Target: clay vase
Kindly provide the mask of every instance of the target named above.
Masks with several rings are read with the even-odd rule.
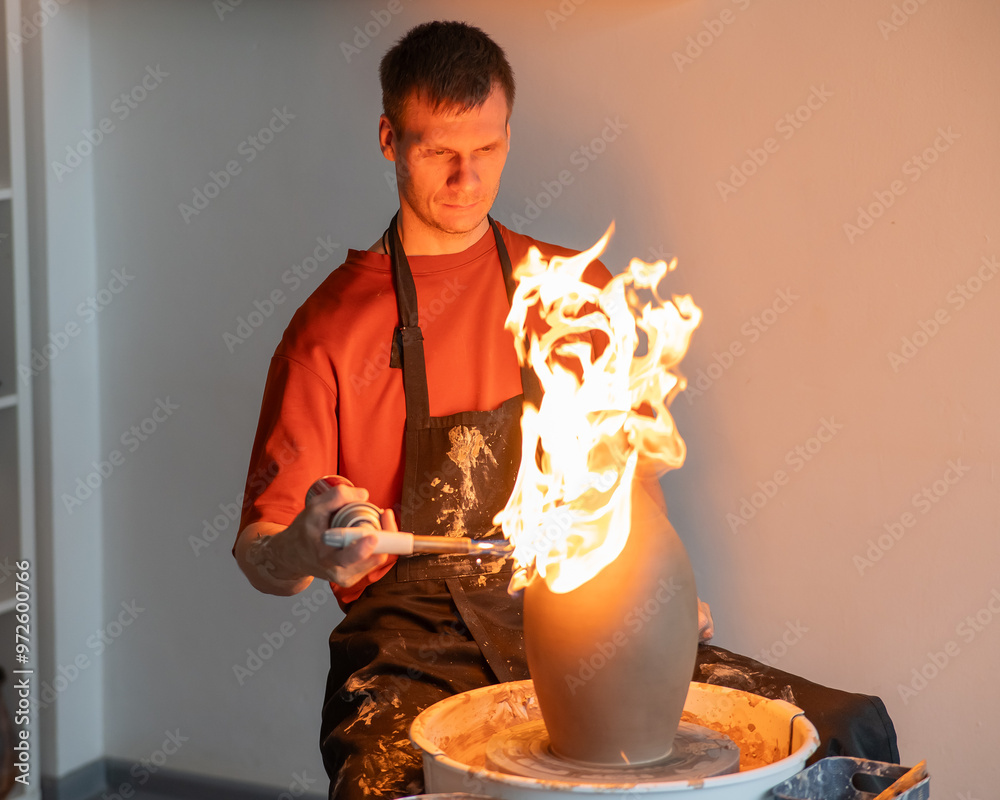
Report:
[[[661,496],[655,500],[637,479],[632,490],[631,531],[622,554],[593,578],[572,591],[557,595],[537,576],[524,590],[524,632],[528,665],[553,752],[562,758],[592,764],[617,765],[653,763],[670,754],[694,668],[698,635],[697,593],[692,568],[683,544],[670,523]]]

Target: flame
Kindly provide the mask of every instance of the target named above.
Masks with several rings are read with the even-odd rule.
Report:
[[[522,589],[537,573],[554,592],[564,593],[584,584],[621,553],[629,536],[632,482],[638,472],[659,474],[682,465],[687,451],[667,407],[687,381],[676,370],[703,315],[689,295],[665,298],[660,294],[663,278],[676,267],[676,261],[648,263],[635,259],[602,290],[581,280],[587,266],[602,254],[614,229],[614,223],[593,247],[573,257],[555,257],[546,262],[534,246],[515,272],[518,285],[505,326],[514,334],[519,361],[534,368],[544,392],[539,408],[525,402],[522,419],[522,460],[511,498],[495,520],[514,545],[515,574],[510,590]]]

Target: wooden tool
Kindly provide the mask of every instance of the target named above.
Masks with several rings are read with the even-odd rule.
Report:
[[[891,800],[898,797],[908,790],[915,786],[927,777],[926,760],[922,760],[874,798],[874,800]]]

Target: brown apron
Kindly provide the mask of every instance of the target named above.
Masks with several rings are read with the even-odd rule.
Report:
[[[399,558],[392,570],[363,592],[330,637],[331,666],[324,705],[321,744],[325,766],[331,778],[330,798],[393,797],[422,791],[421,758],[408,741],[408,726],[417,713],[446,696],[495,682],[527,679],[521,620],[521,601],[506,594],[512,565],[498,556],[421,556]],[[524,396],[537,403],[540,389],[532,371],[521,369],[522,392],[491,411],[466,411],[444,417],[431,417],[415,286],[394,218],[387,232],[400,323],[393,340],[391,365],[401,367],[406,405],[404,476],[400,512],[400,529],[427,535],[464,535],[479,539],[501,535],[491,522],[512,494],[521,448],[520,417]],[[515,291],[511,263],[497,224],[490,218],[509,301]]]

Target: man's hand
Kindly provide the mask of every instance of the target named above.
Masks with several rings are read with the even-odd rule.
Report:
[[[704,643],[709,641],[714,635],[714,625],[709,605],[698,598],[698,605],[699,643]]]
[[[369,572],[385,564],[389,556],[372,553],[377,537],[368,534],[346,548],[334,548],[322,543],[322,536],[333,512],[347,503],[368,500],[368,490],[346,485],[338,485],[323,494],[312,499],[288,527],[262,522],[251,525],[240,532],[236,547],[236,559],[252,584],[262,592],[281,595],[292,595],[305,589],[316,577],[344,587],[351,586]],[[393,512],[382,511],[381,523],[383,530],[397,530]]]

